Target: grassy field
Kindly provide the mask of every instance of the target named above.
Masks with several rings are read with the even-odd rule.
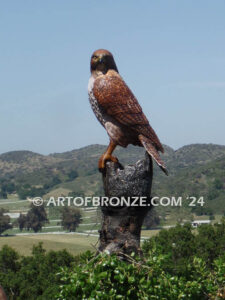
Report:
[[[0,248],[6,244],[13,248],[23,255],[31,255],[32,247],[40,242],[43,242],[43,246],[47,251],[52,250],[58,251],[59,250],[65,249],[72,254],[76,255],[85,251],[90,250],[95,251],[95,247],[91,246],[96,244],[98,239],[97,237],[77,235],[78,234],[42,234],[40,235],[16,236],[0,237]]]
[[[156,235],[160,230],[161,229],[158,229],[154,230],[142,230],[141,233],[141,238],[149,238]]]
[[[56,251],[60,250],[65,249],[74,255],[81,253],[87,250],[95,251],[95,248],[91,245],[96,245],[97,241],[98,241],[98,237],[80,235],[78,234],[34,234],[27,236],[14,236],[0,237],[0,248],[6,244],[13,248],[23,255],[31,255],[32,247],[40,242],[43,242],[43,246],[47,251],[52,250],[56,250]],[[141,236],[148,238],[153,236],[157,234],[160,230],[143,230]]]
[[[0,208],[3,208],[10,211],[11,212],[23,212],[28,210],[30,205],[30,202],[27,200],[10,199],[12,200],[5,199],[7,200],[0,200]]]

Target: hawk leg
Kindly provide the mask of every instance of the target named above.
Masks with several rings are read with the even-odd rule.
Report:
[[[100,158],[99,161],[98,166],[99,170],[101,170],[105,168],[105,164],[107,160],[109,160],[113,162],[118,162],[118,159],[116,157],[112,156],[112,152],[113,152],[117,145],[118,144],[115,144],[111,139],[109,145],[107,148],[107,149]]]

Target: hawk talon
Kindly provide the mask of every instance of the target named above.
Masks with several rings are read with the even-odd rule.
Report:
[[[103,155],[99,160],[98,166],[99,170],[105,169],[105,165],[107,161],[111,161],[115,163],[118,163],[118,159],[115,157],[111,155]]]

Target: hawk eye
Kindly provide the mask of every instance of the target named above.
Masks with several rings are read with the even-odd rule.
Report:
[[[97,56],[94,55],[92,58],[93,59],[97,59]]]

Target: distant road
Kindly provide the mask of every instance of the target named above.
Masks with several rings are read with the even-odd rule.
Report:
[[[0,205],[3,204],[15,204],[16,203],[17,204],[22,202],[26,202],[29,200],[23,200],[11,201],[7,201],[3,200],[3,202],[1,199],[0,204]]]
[[[17,236],[26,236],[39,235],[43,235],[50,234],[48,235],[61,234],[68,234],[72,235],[74,234],[79,235],[90,236],[99,237],[99,235],[95,234],[88,233],[78,232],[72,232],[60,231],[56,232],[58,231],[54,232],[46,232],[30,233],[18,233],[14,235]]]
[[[45,235],[47,234],[52,235],[56,234],[69,235],[79,235],[86,236],[99,237],[99,234],[94,234],[87,232],[69,232],[63,231],[59,231],[57,232],[47,232],[31,233],[18,233],[14,235],[17,236],[28,236],[41,235]],[[147,240],[145,239],[149,239],[149,237],[143,237],[142,236],[141,241]]]

